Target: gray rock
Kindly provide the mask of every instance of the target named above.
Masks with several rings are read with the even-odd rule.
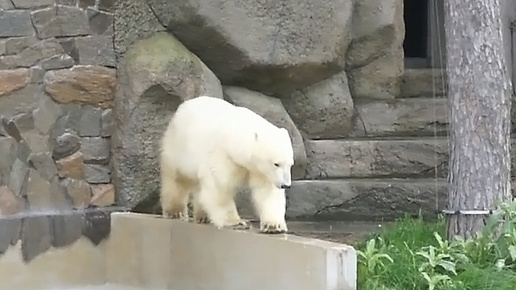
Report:
[[[98,4],[98,8],[101,10],[112,12],[114,12],[115,0],[100,0],[100,1]]]
[[[84,137],[95,137],[100,136],[101,125],[102,113],[103,113],[102,109],[91,106],[83,106],[81,110],[82,114],[81,115],[79,129],[79,136]]]
[[[60,39],[60,43],[64,52],[65,53],[72,57],[74,59],[75,63],[79,63],[79,56],[78,49],[76,45],[75,38],[62,38],[64,39]]]
[[[55,38],[51,38],[40,41],[35,44],[28,47],[21,52],[15,55],[11,55],[0,57],[0,69],[10,69],[20,67],[30,67],[36,65],[40,61],[63,53],[63,49],[59,42]]]
[[[62,111],[60,106],[52,100],[52,98],[45,94],[41,94],[38,104],[38,108],[34,110],[34,116],[35,126],[38,131],[42,134],[48,134],[53,127],[60,115]]]
[[[67,54],[63,54],[55,56],[42,60],[40,64],[43,69],[46,70],[52,70],[66,68],[72,67],[75,63],[74,59],[70,56]]]
[[[29,171],[29,167],[23,162],[18,159],[15,159],[12,166],[10,177],[8,185],[9,187],[17,197],[21,197],[23,193],[23,188],[27,180]]]
[[[165,31],[165,28],[161,25],[148,5],[146,0],[127,0],[125,1],[114,1],[115,9],[116,13],[114,15],[114,26],[117,27],[114,36],[114,45],[117,56],[123,55],[129,47],[130,47],[137,41],[148,38],[157,32]]]
[[[9,0],[0,0],[0,9],[3,10],[7,10],[14,9],[14,7],[11,1]]]
[[[112,109],[107,109],[102,112],[101,120],[101,124],[100,135],[103,137],[110,137],[114,129],[114,120],[113,113]]]
[[[66,178],[62,181],[62,185],[66,188],[68,195],[71,199],[75,208],[84,208],[88,206],[90,202],[92,197],[92,193],[90,185],[86,182],[82,180]]]
[[[88,36],[84,37],[80,37],[76,39],[76,44],[78,48],[79,58],[79,63],[86,65],[100,65],[112,67],[116,65],[113,45],[113,41],[111,36]]]
[[[95,5],[96,0],[78,0],[78,3],[79,7],[84,9],[85,8],[96,6]]]
[[[110,182],[111,178],[111,170],[108,166],[104,165],[92,164],[85,164],[84,170],[85,176],[86,181],[91,184],[108,183]]]
[[[27,9],[40,7],[49,6],[54,4],[54,0],[12,0],[13,4],[14,4],[15,8],[22,9]]]
[[[14,116],[20,113],[30,112],[37,107],[37,101],[42,89],[41,85],[37,84],[28,84],[23,88],[19,90],[13,92],[7,95],[3,95],[0,99],[0,116],[4,116],[8,120]]]
[[[34,153],[29,156],[29,162],[32,167],[35,168],[46,181],[51,181],[58,173],[56,165],[52,157],[50,152],[40,152],[38,153]]]
[[[5,55],[6,53],[6,40],[8,39],[0,39],[0,56]]]
[[[382,55],[364,66],[352,69],[347,71],[350,90],[354,100],[363,99],[393,99],[400,96],[401,84],[401,80],[403,73],[404,66],[402,50],[393,50],[395,51]]]
[[[29,169],[29,170],[26,188],[26,193],[28,206],[31,211],[59,211],[67,209],[71,209],[72,206],[70,201],[66,197],[66,189],[60,185],[60,184],[56,178],[50,181],[45,180],[41,174],[36,169]]]
[[[86,163],[93,163],[91,162],[97,163],[101,162],[102,163],[106,163],[109,161],[110,153],[110,139],[106,138],[98,137],[83,137],[81,143],[81,152],[83,156]]]
[[[28,159],[29,157],[32,153],[31,148],[30,148],[28,143],[24,140],[23,140],[19,142],[18,141],[16,155],[17,159],[24,163],[28,164]]]
[[[21,136],[20,130],[18,128],[16,124],[13,120],[9,120],[9,122],[6,118],[2,118],[2,124],[4,129],[7,134],[13,138],[18,142],[22,139]]]
[[[448,151],[447,140],[443,138],[438,139],[429,138],[423,139],[387,140],[310,140],[305,143],[309,162],[307,173],[307,178],[314,179],[359,178],[394,178],[398,177],[431,178],[436,176],[444,178],[447,174]]]
[[[0,37],[32,36],[34,33],[34,29],[31,23],[30,11],[26,10],[0,10],[0,27],[3,27],[0,30]]]
[[[402,79],[401,94],[402,97],[422,97],[445,96],[447,89],[447,78],[445,70],[439,69],[406,69]]]
[[[449,121],[447,103],[447,99],[416,98],[411,99],[403,99],[387,102],[378,102],[356,103],[357,116],[355,126],[352,132],[351,136],[355,137],[392,136],[422,136],[447,135]]]
[[[324,138],[341,138],[347,136],[353,127],[354,105],[349,89],[346,73],[343,71],[327,79],[303,89],[295,92],[288,97],[282,99],[284,105],[292,118],[302,132],[306,134],[309,138],[317,139]]]
[[[333,220],[389,220],[400,217],[408,213],[416,214],[421,210],[423,215],[434,215],[436,209],[443,209],[446,202],[446,181],[442,179],[435,179],[404,179],[400,180],[392,179],[385,180],[379,179],[321,180],[311,180],[295,181],[287,194],[287,211],[286,216],[291,219],[302,218]]]
[[[17,54],[21,52],[31,46],[37,43],[38,39],[34,36],[26,36],[22,37],[19,37],[9,38],[5,40],[5,50],[7,55]]]
[[[77,7],[65,6],[55,6],[34,11],[33,10],[31,17],[38,36],[41,39],[53,37],[61,37],[72,36],[87,35],[89,32],[88,18],[84,10]]]
[[[54,141],[52,145],[52,157],[56,160],[66,157],[78,151],[81,147],[80,138],[76,135],[70,132],[66,132],[61,135],[57,137]]]
[[[16,158],[16,143],[14,139],[9,137],[0,137],[0,157],[1,155],[0,162],[0,185],[5,185],[10,183],[11,168]]]
[[[116,126],[112,137],[113,171],[115,186],[122,205],[134,206],[151,195],[156,196],[159,186],[158,162],[159,142],[173,113],[181,102],[204,94],[215,97],[222,98],[222,88],[217,78],[199,59],[168,33],[158,33],[152,37],[141,41],[127,51],[117,70],[117,79],[119,86],[116,92],[114,105],[117,109],[115,120]]]
[[[298,129],[283,106],[282,102],[279,99],[267,96],[260,93],[251,91],[244,88],[236,87],[224,87],[224,93],[226,98],[235,105],[245,107],[253,111],[277,126],[285,128],[288,130],[291,137],[294,150],[294,165],[292,168],[292,179],[302,179],[305,175],[307,160],[303,139]]]
[[[32,153],[49,152],[50,150],[49,142],[48,136],[40,134],[36,132],[32,131],[28,132],[23,133],[23,139],[28,146],[30,150]]]
[[[88,9],[87,12],[88,17],[90,26],[90,29],[93,34],[101,35],[105,35],[112,36],[113,34],[113,13],[107,13],[103,11],[99,11],[94,9]],[[111,40],[111,46],[113,50],[113,43]]]
[[[44,252],[50,249],[52,240],[51,225],[50,217],[44,216],[37,216],[35,217],[28,217],[24,218],[22,224],[21,237],[22,245],[21,243],[22,256],[25,263],[32,261],[35,257]]]
[[[21,219],[0,219],[0,255],[4,254],[9,247],[16,244],[19,239],[20,235],[21,225]]]
[[[67,215],[56,215],[51,217],[52,233],[53,236],[52,241],[52,246],[56,248],[68,246],[77,240],[82,236],[82,225],[83,221],[81,215],[77,213],[73,214]]]
[[[11,121],[15,124],[19,131],[21,133],[34,129],[34,122],[33,113],[29,111],[30,112],[25,112],[17,114],[12,117]]]
[[[34,66],[32,67],[31,67],[29,72],[30,78],[30,83],[42,84],[43,82],[45,71],[39,66]]]
[[[78,4],[78,0],[55,0],[55,4],[59,5],[63,5],[76,6]]]
[[[353,23],[353,39],[347,51],[346,64],[348,69],[364,66],[384,54],[395,51],[402,52],[402,45],[404,40],[405,34],[403,11],[403,0],[362,0],[354,2]],[[403,58],[399,60],[403,65]],[[394,54],[399,55],[399,53]]]
[[[350,42],[353,2],[345,0],[321,1],[298,0],[292,1],[226,1],[218,3],[207,1],[183,1],[179,3],[156,0],[147,0],[149,4],[161,22],[189,49],[201,58],[224,83],[256,90],[269,95],[288,95],[294,90],[321,81],[344,68],[346,50]],[[231,55],[231,61],[226,57]]]

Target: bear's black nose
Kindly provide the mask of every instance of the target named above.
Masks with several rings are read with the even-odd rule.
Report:
[[[282,184],[281,187],[281,189],[288,189],[292,187],[290,185]]]

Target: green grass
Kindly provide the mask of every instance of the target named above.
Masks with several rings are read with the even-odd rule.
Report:
[[[512,244],[516,245],[516,231],[512,228],[506,227],[506,231],[511,231],[515,235],[508,240],[504,238],[494,239],[494,243],[490,243],[491,239],[469,241],[457,241],[450,244],[445,240],[440,243],[434,233],[446,238],[444,218],[440,218],[436,221],[425,221],[421,218],[415,218],[406,217],[397,221],[393,226],[389,227],[361,242],[355,246],[358,254],[358,289],[370,290],[379,289],[398,289],[402,290],[417,289],[438,289],[511,290],[516,289],[516,276],[513,259],[507,257],[509,251],[503,251]],[[503,259],[508,267],[497,267],[496,261]],[[425,275],[434,282],[432,283],[425,279]],[[497,216],[492,219],[500,218]]]

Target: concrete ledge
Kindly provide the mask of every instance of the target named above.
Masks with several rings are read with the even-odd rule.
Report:
[[[175,220],[164,219],[159,216],[130,213],[113,213],[110,238],[106,246],[106,261],[107,279],[109,283],[120,284],[145,288],[193,290],[209,289],[214,290],[277,290],[314,290],[341,290],[356,289],[356,252],[351,246],[289,235],[265,235],[250,231],[219,230],[209,225],[202,225]]]

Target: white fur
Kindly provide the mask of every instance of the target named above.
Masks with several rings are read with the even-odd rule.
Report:
[[[234,198],[237,188],[246,183],[251,187],[254,204],[259,216],[262,232],[280,232],[287,231],[285,220],[285,189],[291,186],[291,168],[294,162],[292,143],[287,130],[275,126],[257,114],[246,108],[235,106],[221,99],[202,96],[184,102],[177,110],[163,136],[160,164],[161,168],[161,203],[164,215],[174,218],[187,218],[186,208],[189,195],[193,193],[194,219],[201,223],[207,219],[218,228],[238,225],[244,223],[237,212]]]

